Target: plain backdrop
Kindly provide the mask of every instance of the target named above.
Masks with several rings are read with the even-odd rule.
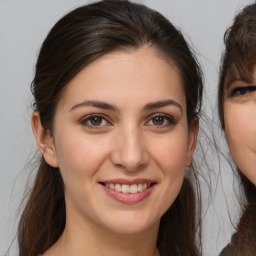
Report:
[[[26,165],[36,149],[30,126],[31,104],[30,84],[33,78],[34,68],[39,48],[47,33],[60,17],[76,7],[87,3],[90,1],[72,0],[0,0],[0,171],[0,255],[4,255],[7,249],[15,235],[19,204],[22,198],[27,176]],[[142,0],[141,2],[159,11],[170,19],[177,27],[181,29],[187,39],[194,49],[203,69],[205,77],[206,99],[204,103],[205,112],[217,121],[216,102],[216,94],[220,59],[223,48],[223,35],[226,29],[231,23],[236,12],[246,5],[253,2],[248,0],[154,0]],[[223,164],[224,168],[219,168],[218,161],[213,160],[212,171],[216,171],[212,176],[213,192],[215,196],[210,202],[210,206],[204,217],[203,243],[204,255],[209,256],[217,255],[229,241],[234,229],[229,219],[229,213],[236,222],[239,216],[236,199],[233,191],[232,172],[228,166]],[[219,170],[222,174],[222,184],[218,178]],[[225,151],[225,142],[222,135],[222,143]],[[217,125],[215,126],[216,134],[219,133]],[[206,198],[204,203],[209,202]],[[228,201],[229,207],[225,206]],[[206,167],[204,173],[208,172]]]

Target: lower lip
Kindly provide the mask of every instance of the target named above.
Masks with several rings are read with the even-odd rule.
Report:
[[[102,186],[107,194],[116,200],[123,203],[128,204],[134,204],[140,202],[146,198],[150,195],[155,186],[155,185],[152,186],[141,192],[135,193],[126,193],[118,192],[114,190],[110,189],[103,185]]]

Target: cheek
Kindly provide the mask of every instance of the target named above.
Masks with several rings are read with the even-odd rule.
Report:
[[[185,168],[187,152],[188,150],[188,135],[183,132],[179,132],[181,133],[176,133],[165,138],[163,138],[159,141],[152,141],[152,149],[151,153],[154,160],[161,168],[165,175],[170,176],[180,175],[181,171],[183,172]]]
[[[256,151],[256,114],[255,107],[249,102],[246,104],[239,104],[227,105],[224,113],[225,125],[225,131],[228,145],[230,153],[234,161],[237,166],[243,173],[247,178],[255,184],[256,177],[255,177]]]
[[[57,144],[56,150],[59,167],[64,182],[65,188],[66,198],[66,202],[69,208],[73,208],[74,207],[80,209],[81,212],[85,211],[83,202],[89,202],[93,195],[92,191],[94,187],[96,175],[95,175],[106,158],[108,154],[108,144],[104,142],[104,138],[100,144],[95,141],[94,137],[90,136],[85,136],[85,134],[81,134],[77,133],[68,133],[67,132],[68,136],[59,136],[59,140],[55,142]],[[60,138],[68,138],[64,140]]]
[[[235,150],[239,144],[246,144],[249,146],[256,143],[253,142],[256,140],[256,113],[255,109],[251,109],[248,105],[233,104],[227,104],[224,108],[225,134],[226,132],[227,141],[231,151]]]
[[[56,150],[57,158],[59,165],[61,171],[64,176],[68,174],[74,176],[89,176],[94,174],[105,159],[108,154],[108,144],[104,143],[104,139],[101,140],[101,144],[96,142],[100,139],[98,137],[96,141],[96,136],[86,136],[82,133],[65,133],[70,135],[68,135],[65,140],[61,140],[61,136],[59,136],[59,140],[56,143]]]
[[[157,164],[162,173],[161,186],[161,201],[158,199],[162,206],[161,210],[164,209],[163,213],[170,207],[178,195],[182,185],[184,178],[186,161],[187,149],[188,151],[187,139],[188,135],[185,133],[167,138],[159,143],[154,143],[154,152],[152,152],[152,156],[154,160]]]

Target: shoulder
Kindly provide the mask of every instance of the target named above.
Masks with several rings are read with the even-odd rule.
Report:
[[[233,249],[232,249],[231,245],[227,245],[221,252],[219,255],[220,256],[237,256],[237,255]]]

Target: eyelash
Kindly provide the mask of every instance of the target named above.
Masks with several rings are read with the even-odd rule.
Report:
[[[166,114],[158,113],[150,117],[150,119],[147,123],[147,124],[155,118],[159,117],[160,118],[164,118],[166,122],[167,120],[168,124],[162,125],[151,124],[153,125],[151,126],[154,126],[158,128],[163,127],[171,126],[177,124],[177,123],[172,116]]]
[[[256,91],[256,87],[255,85],[251,85],[249,86],[243,87],[239,87],[232,90],[231,95],[231,97],[238,96],[242,96],[250,93],[254,91]],[[243,92],[245,93],[240,93]]]
[[[92,114],[88,116],[86,116],[86,117],[82,119],[81,124],[88,127],[95,129],[99,129],[102,126],[101,123],[98,125],[93,125],[92,122],[94,118],[99,118],[103,121],[101,122],[106,122],[108,127],[109,126],[112,124],[107,120],[109,119],[104,116],[106,115],[100,114]],[[90,125],[89,123],[90,121]],[[105,124],[104,126],[106,126]]]
[[[111,123],[105,115],[101,114],[92,114],[87,116],[80,121],[81,124],[90,128],[97,129],[98,129],[103,126],[111,126]],[[177,120],[176,122],[173,117],[169,115],[160,113],[158,113],[151,116],[150,117],[149,121],[146,122],[146,126],[154,126],[157,128],[165,127],[170,126],[177,124]],[[149,124],[149,123],[154,121],[152,120],[156,118],[164,118],[164,120],[163,122],[167,121],[169,123],[167,124],[159,124],[161,125],[153,124]],[[92,124],[94,118],[100,118],[100,123],[101,124],[97,125]],[[102,126],[102,122],[106,122],[106,124],[103,124]]]

